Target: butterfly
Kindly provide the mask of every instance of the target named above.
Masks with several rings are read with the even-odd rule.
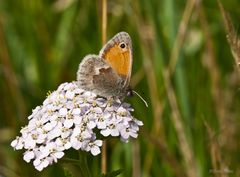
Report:
[[[98,95],[102,97],[109,98],[116,98],[123,99],[128,95],[132,95],[132,91],[129,85],[131,76],[133,59],[132,54],[132,44],[131,39],[128,33],[124,32],[119,32],[103,46],[98,55],[94,55],[92,54],[85,56],[79,65],[79,68],[77,74],[77,83],[79,87],[86,90],[91,91]]]

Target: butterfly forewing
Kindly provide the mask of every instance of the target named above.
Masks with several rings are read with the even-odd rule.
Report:
[[[99,56],[105,59],[110,66],[116,71],[119,76],[123,78],[125,81],[124,87],[128,87],[129,85],[131,75],[132,65],[132,44],[130,36],[125,32],[121,32],[117,34],[116,34],[112,39],[107,42],[100,52]]]
[[[126,32],[120,32],[107,42],[103,47],[99,54],[100,55],[89,55],[84,58],[80,64],[77,76],[78,83],[80,87],[87,90],[92,91],[101,96],[106,97],[114,97],[123,98],[127,95],[127,90],[129,90],[129,84],[131,75],[132,65],[132,45],[130,37]]]

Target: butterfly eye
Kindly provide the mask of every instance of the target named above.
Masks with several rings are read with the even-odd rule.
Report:
[[[126,48],[126,44],[123,42],[122,43],[121,42],[119,46],[121,47],[119,48],[125,49]]]

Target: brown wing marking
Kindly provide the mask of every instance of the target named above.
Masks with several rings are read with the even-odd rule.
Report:
[[[121,87],[121,83],[122,79],[117,75],[111,67],[107,68],[103,68],[99,69],[99,74],[94,75],[93,78],[93,82],[94,88],[96,88],[103,93],[100,94],[105,95],[117,95]]]
[[[87,55],[82,61],[79,66],[79,68],[77,73],[77,77],[78,85],[82,88],[91,91],[94,89],[93,80],[93,76],[99,73],[99,69],[102,68],[106,68],[111,67],[104,61],[106,60],[101,59],[99,56],[95,55]]]

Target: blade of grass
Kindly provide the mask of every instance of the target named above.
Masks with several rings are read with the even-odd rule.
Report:
[[[132,154],[132,177],[140,177],[141,175],[141,162],[140,149],[140,145],[138,141],[133,141]]]
[[[219,139],[214,135],[216,135],[212,129],[211,128],[205,120],[204,122],[205,126],[207,129],[208,137],[209,141],[207,142],[209,142],[208,146],[209,144],[210,153],[211,157],[212,169],[209,169],[209,173],[211,173],[216,177],[227,177],[228,175],[223,173],[226,168],[226,166],[221,156],[221,149],[219,143],[217,139]],[[220,173],[217,173],[217,171],[220,171]]]
[[[62,68],[63,68],[66,61],[65,55],[69,52],[71,48],[69,46],[70,41],[72,40],[70,32],[73,24],[73,22],[77,13],[77,6],[73,4],[71,4],[71,6],[62,13],[61,21],[60,22],[55,40],[53,54],[54,54],[53,57],[55,58],[50,58],[54,61],[51,68],[50,73],[51,78],[48,79],[52,80],[57,81],[58,76],[61,76]]]
[[[188,0],[185,7],[183,14],[173,46],[170,57],[169,67],[163,70],[164,82],[169,101],[172,111],[172,120],[178,136],[178,141],[180,145],[180,150],[184,159],[187,176],[191,177],[199,175],[196,165],[194,154],[190,144],[187,138],[187,135],[190,135],[188,128],[184,126],[183,120],[182,120],[178,104],[177,103],[177,99],[173,87],[171,83],[171,78],[176,66],[184,42],[188,27],[188,25],[194,9],[196,5],[197,1],[193,0]],[[182,80],[184,78],[180,70],[177,67],[177,76],[176,76],[178,88],[180,88],[180,95],[183,95],[180,98],[184,109],[183,110],[184,115],[188,117],[189,113],[187,113],[187,108],[188,108],[186,99],[187,97],[185,92],[186,88],[184,90],[182,87],[186,87],[184,83],[184,86]]]
[[[16,108],[18,115],[19,118],[22,119],[25,117],[26,113],[26,108],[22,93],[20,91],[20,85],[18,82],[18,80],[15,72],[12,66],[10,59],[10,57],[5,38],[5,36],[3,24],[3,19],[1,15],[0,16],[0,59],[3,66],[2,65],[3,69],[4,79],[7,85],[10,94],[8,94],[12,99],[14,103],[12,106]],[[14,127],[16,127],[16,121],[14,117],[10,117],[10,118],[6,120],[9,120],[8,124]],[[12,115],[10,112],[9,115]],[[13,116],[17,116],[15,115],[13,115]]]
[[[172,111],[172,121],[175,127],[178,137],[178,142],[180,146],[181,153],[183,157],[185,164],[186,172],[188,177],[197,177],[199,174],[197,169],[195,160],[193,152],[185,134],[185,132],[182,120],[181,119],[181,115],[179,111],[177,103],[176,96],[173,89],[172,85],[170,81],[170,72],[169,74],[168,70],[164,70],[163,72],[166,90],[169,101]]]
[[[198,1],[196,0],[188,0],[185,7],[178,29],[177,36],[176,36],[172,51],[171,52],[169,66],[170,74],[171,76],[176,67],[177,62],[179,57],[181,48],[182,48],[183,44],[184,43],[188,28],[189,22],[190,20],[195,7]]]
[[[155,145],[155,146],[159,152],[160,156],[167,162],[168,162],[170,166],[171,166],[173,170],[174,168],[173,173],[174,173],[176,177],[182,177],[186,176],[185,172],[182,168],[180,164],[174,156],[170,153],[168,148],[166,144],[160,139],[158,139],[154,136],[149,133],[145,130],[143,130],[143,135],[145,136],[146,140]]]

